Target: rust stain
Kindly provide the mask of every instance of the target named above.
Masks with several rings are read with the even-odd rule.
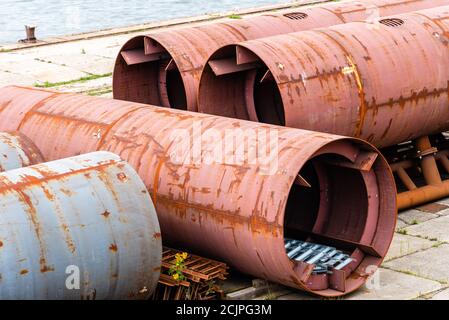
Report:
[[[65,241],[70,252],[73,253],[76,251],[76,247],[74,242],[71,236],[70,235],[70,230],[67,224],[63,223],[61,226],[64,232],[65,240]]]
[[[105,210],[101,215],[105,217],[106,218],[108,218],[110,214],[111,213],[107,210]]]
[[[118,250],[118,248],[116,244],[114,243],[112,244],[110,244],[109,249],[109,250],[113,252],[117,252]]]
[[[128,179],[128,178],[125,173],[121,172],[122,173],[118,173],[117,176],[118,180],[122,182],[126,182]]]
[[[153,236],[153,238],[157,239],[161,238],[161,233],[154,233]]]
[[[41,187],[47,199],[51,202],[53,202],[55,199],[55,195],[52,194],[49,189],[47,189],[43,184]]]
[[[51,272],[55,270],[54,267],[52,267],[47,265],[45,259],[42,259],[41,257],[40,261],[41,269],[40,267],[40,272],[42,273]]]
[[[41,272],[45,272],[51,269],[47,266],[46,257],[46,246],[44,242],[41,237],[42,233],[40,222],[38,221],[36,209],[30,197],[24,192],[20,190],[17,190],[17,195],[18,193],[20,199],[26,207],[25,210],[28,214],[29,218],[32,223],[36,237],[39,243],[40,257],[39,263],[40,263]]]
[[[356,130],[354,134],[354,137],[359,137],[361,136],[367,110],[367,108],[365,98],[365,94],[361,77],[357,66],[350,55],[347,55],[346,57],[349,64],[354,71],[353,73],[357,84],[358,92],[360,101],[359,110],[359,121],[356,126]]]
[[[164,162],[163,159],[160,159],[156,168],[154,177],[153,186],[153,195],[152,199],[154,203],[155,207],[157,204],[157,196],[158,186],[159,182],[160,174],[161,169]]]
[[[28,273],[29,271],[27,269],[23,269],[21,270],[20,271],[20,275],[24,275]]]
[[[32,106],[32,107],[29,111],[25,113],[25,115],[22,119],[17,128],[18,131],[21,131],[20,130],[25,123],[26,123],[28,119],[32,117],[34,111],[36,111],[43,106],[48,102],[60,96],[62,94],[60,93],[53,92],[52,94],[45,98],[40,101]]]
[[[69,190],[70,189],[60,188],[59,190],[66,195],[69,196],[69,197],[74,195],[73,191]]]

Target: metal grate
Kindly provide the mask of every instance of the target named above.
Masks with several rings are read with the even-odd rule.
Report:
[[[305,13],[301,12],[292,12],[294,13],[290,13],[284,14],[284,16],[290,19],[295,20],[301,20],[306,18],[309,16]]]
[[[379,21],[380,23],[390,27],[398,27],[404,24],[405,22],[403,20],[395,18],[392,18],[388,19],[383,19]]]

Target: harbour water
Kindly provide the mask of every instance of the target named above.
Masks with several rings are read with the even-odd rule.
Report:
[[[240,9],[242,8],[290,2],[286,0],[160,0],[0,0],[0,44],[15,42],[25,37],[24,25],[37,25],[36,36],[42,38],[93,31],[103,29],[171,19]]]

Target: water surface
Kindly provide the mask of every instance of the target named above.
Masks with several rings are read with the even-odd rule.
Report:
[[[103,29],[171,19],[232,10],[236,10],[240,8],[251,7],[290,2],[286,0],[169,0],[158,1],[146,0],[10,0],[0,0],[0,43],[14,42],[25,37],[24,25],[37,25],[36,36],[42,38],[92,31]]]

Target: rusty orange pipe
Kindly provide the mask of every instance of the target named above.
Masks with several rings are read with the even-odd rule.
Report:
[[[332,135],[207,115],[120,101],[20,87],[7,87],[0,90],[0,130],[19,130],[34,141],[47,159],[51,160],[98,150],[110,151],[119,155],[134,167],[147,186],[156,208],[164,240],[169,244],[215,258],[228,263],[243,272],[323,296],[341,296],[359,288],[385,257],[394,232],[396,217],[396,203],[395,186],[388,164],[375,148],[360,140]],[[349,253],[354,260],[341,270],[336,270],[331,274],[314,274],[312,264],[290,260],[285,252],[284,237],[291,237],[331,245]]]
[[[449,180],[446,180],[438,184],[424,186],[417,189],[412,190],[400,193],[397,195],[398,210],[402,210],[430,202],[435,201],[448,196],[449,194]]]
[[[449,5],[430,9],[366,21],[357,22],[243,42],[219,49],[211,57],[202,74],[199,91],[199,111],[206,113],[355,137],[369,141],[378,147],[385,147],[441,132],[449,129]]]
[[[333,3],[327,3],[305,8],[301,7],[277,13],[273,13],[242,19],[228,19],[223,22],[152,33],[145,36],[138,36],[131,39],[124,45],[116,59],[113,77],[113,90],[114,98],[123,100],[197,111],[197,93],[201,71],[212,53],[223,46],[243,41],[276,35],[307,30],[355,21],[425,9],[448,4],[446,0],[364,0],[362,1],[344,1]]]
[[[434,155],[437,151],[436,149],[432,147],[428,136],[424,136],[419,138],[415,142],[416,148],[419,153],[421,157],[421,166],[422,170],[425,180],[428,185],[436,185],[441,184],[442,181]]]

